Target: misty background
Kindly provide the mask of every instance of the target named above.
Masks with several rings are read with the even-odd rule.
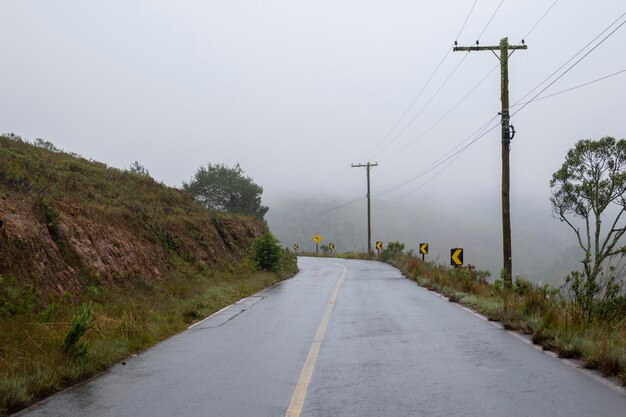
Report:
[[[399,240],[414,250],[421,241],[430,243],[430,258],[447,264],[450,247],[465,247],[465,261],[497,274],[501,264],[500,174],[500,132],[497,127],[500,102],[498,59],[489,52],[451,52],[453,43],[493,45],[506,35],[514,45],[524,39],[529,50],[515,52],[510,58],[510,104],[528,101],[547,84],[539,84],[581,50],[580,54],[547,82],[551,82],[624,21],[624,0],[586,1],[520,0],[380,1],[57,1],[3,0],[0,4],[0,92],[0,131],[30,138],[45,138],[60,148],[124,169],[137,160],[158,180],[178,188],[201,165],[211,163],[239,164],[263,189],[269,227],[288,247],[297,242],[304,250],[314,247],[310,237],[319,232],[326,243],[335,242],[339,251],[366,249],[365,169],[349,167],[351,163],[379,162],[371,171],[373,240]],[[530,279],[556,283],[580,262],[571,230],[551,217],[549,179],[579,138],[625,137],[626,53],[626,29],[620,28],[541,95],[547,96],[611,75],[609,78],[522,106],[512,106],[512,123],[517,131],[511,150],[511,200],[514,272]],[[477,139],[465,151],[425,172],[421,172],[456,146]]]

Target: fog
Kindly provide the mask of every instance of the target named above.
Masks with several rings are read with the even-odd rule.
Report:
[[[554,0],[402,1],[84,1],[3,0],[0,4],[0,92],[0,130],[32,139],[45,138],[60,148],[124,169],[137,159],[158,180],[177,188],[203,163],[240,163],[248,175],[264,187],[270,228],[289,246],[296,239],[305,246],[315,232],[327,234],[350,251],[365,247],[365,200],[317,216],[315,209],[326,210],[365,196],[365,169],[350,168],[350,163],[379,162],[371,173],[374,239],[404,241],[413,248],[421,241],[429,241],[443,262],[450,246],[465,246],[467,261],[497,271],[501,248],[500,193],[500,131],[495,127],[457,156],[399,188],[443,155],[482,128],[497,126],[500,107],[500,83],[496,57],[490,52],[451,52],[453,43],[472,44],[493,45],[506,35],[514,45],[524,39],[529,48],[510,55],[510,104],[527,101],[571,66],[575,65],[538,98],[553,94],[614,74],[609,78],[522,106],[512,106],[512,123],[517,131],[511,150],[511,203],[515,273],[534,277],[558,275],[578,265],[570,230],[551,217],[549,179],[571,147],[581,138],[625,137],[624,106],[626,83],[626,69],[626,28],[615,29],[626,20],[623,0],[557,2],[542,19]],[[539,84],[574,56],[548,83]],[[575,63],[608,35],[607,39],[579,62]]]

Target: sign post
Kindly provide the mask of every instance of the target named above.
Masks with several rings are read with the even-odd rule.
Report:
[[[375,246],[376,246],[377,251],[377,255],[380,255],[380,252],[383,248],[383,242],[381,241],[377,241]]]
[[[313,242],[315,243],[316,247],[316,257],[318,254],[318,246],[321,241],[322,241],[322,237],[318,234],[316,233],[313,237]]]
[[[450,262],[452,266],[457,267],[462,266],[463,264],[463,248],[452,248],[450,252]]]
[[[429,247],[428,243],[420,243],[419,248],[420,253],[422,257],[422,261],[426,260],[425,259],[425,255],[428,254]]]
[[[335,248],[335,244],[333,243],[329,243],[329,245],[330,253],[333,254]]]

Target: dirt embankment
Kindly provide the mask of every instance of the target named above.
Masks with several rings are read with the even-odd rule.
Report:
[[[14,276],[19,282],[59,294],[67,291],[78,296],[89,285],[123,286],[127,282],[167,280],[167,273],[178,262],[218,266],[241,257],[255,238],[267,230],[266,225],[258,219],[213,213],[200,207],[181,191],[164,186],[147,177],[122,171],[72,155],[36,147],[18,140],[0,137],[0,276]]]

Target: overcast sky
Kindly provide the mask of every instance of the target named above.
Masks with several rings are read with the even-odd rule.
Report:
[[[203,163],[239,163],[265,190],[265,196],[330,194],[350,199],[365,194],[365,170],[348,168],[352,162],[378,161],[371,175],[374,195],[410,178],[497,115],[500,105],[499,73],[497,69],[438,125],[430,128],[499,63],[491,52],[450,52],[474,0],[436,1],[325,1],[238,1],[98,1],[0,0],[0,131],[52,141],[57,147],[122,168],[138,159],[156,179],[177,187]],[[549,176],[561,165],[566,151],[580,138],[625,137],[626,72],[603,81],[528,105],[511,120],[517,131],[511,152],[512,201],[534,201],[547,206]],[[515,52],[510,59],[510,97],[514,104],[618,18],[614,28],[626,19],[624,0],[580,1],[560,0],[525,40],[529,50]],[[479,196],[485,204],[500,204],[500,131],[496,128],[479,140],[428,184],[435,171],[378,199],[403,198],[407,200],[465,204],[468,197]],[[480,34],[481,45],[497,44],[504,35],[518,45],[554,0],[506,0],[493,16],[501,0],[478,0],[457,42],[462,45],[474,44]],[[626,27],[620,29],[543,94],[550,94],[626,69]],[[410,109],[406,111],[444,56],[443,64]],[[405,112],[398,126],[384,139]]]

